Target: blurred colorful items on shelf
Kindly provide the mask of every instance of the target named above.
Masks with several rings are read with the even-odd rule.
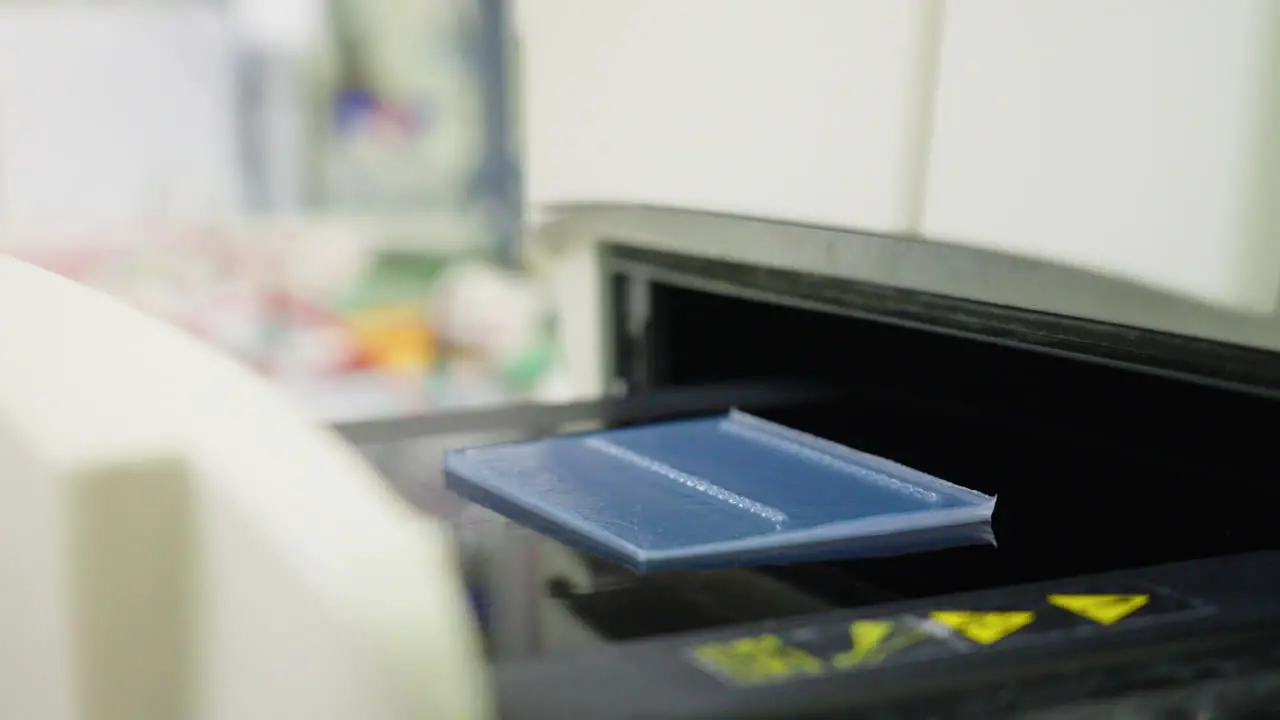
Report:
[[[417,375],[427,372],[434,366],[437,352],[435,332],[426,324],[423,309],[410,305],[359,311],[346,320],[346,325],[351,331],[362,366],[370,369]]]
[[[301,223],[297,225],[269,223],[195,227],[190,224],[124,229],[110,242],[33,243],[10,253],[113,295],[204,340],[312,400],[319,394],[360,397],[361,414],[376,406],[395,411],[526,393],[545,372],[554,354],[546,303],[526,276],[496,267],[458,248],[430,251],[425,233],[422,247],[388,246],[382,234],[352,226]]]
[[[339,132],[346,133],[368,132],[385,137],[410,137],[419,130],[423,124],[418,114],[412,108],[387,101],[380,101],[367,92],[355,90],[349,90],[339,94],[335,104],[335,119]]]

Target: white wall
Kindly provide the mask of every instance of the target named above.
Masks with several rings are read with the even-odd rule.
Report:
[[[0,8],[0,222],[7,228],[90,227],[160,215],[224,213],[235,210],[240,199],[234,101],[234,39],[225,14],[213,6],[153,7],[24,5]]]
[[[626,200],[899,232],[912,226],[921,172],[925,92],[938,2],[925,0],[527,0],[519,4],[518,22],[522,37],[528,185],[532,207],[562,201]]]
[[[1004,251],[1104,273],[1239,311],[1270,312],[1280,289],[1280,236],[1273,206],[1280,172],[1276,76],[1280,3],[1264,0],[662,0],[524,0],[519,17],[524,55],[528,201],[534,213],[556,203],[598,201],[661,204],[879,232],[901,233]]]
[[[1114,274],[1219,304],[1269,312],[1273,307],[1280,278],[1280,227],[1273,206],[1280,201],[1280,153],[1277,60],[1280,2],[1260,0],[948,0],[923,227],[925,236],[1011,252]]]

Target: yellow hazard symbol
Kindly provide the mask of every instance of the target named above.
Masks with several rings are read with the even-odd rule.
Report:
[[[1027,611],[935,611],[930,614],[931,619],[963,635],[974,642],[985,645],[994,644],[1035,621],[1035,613]]]
[[[1150,602],[1150,595],[1057,594],[1048,596],[1048,601],[1053,605],[1100,624],[1109,626],[1141,609]]]
[[[760,684],[783,681],[798,676],[821,674],[824,668],[822,661],[800,648],[787,644],[778,635],[766,634],[757,637],[743,638],[728,642],[702,645],[695,649],[695,656],[705,665],[740,683],[747,684]]]
[[[837,668],[844,669],[874,665],[879,663],[891,655],[927,639],[929,635],[920,628],[898,622],[879,620],[859,620],[851,623],[849,627],[851,649],[838,654],[831,659],[831,664]]]

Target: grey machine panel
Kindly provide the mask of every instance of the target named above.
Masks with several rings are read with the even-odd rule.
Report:
[[[1280,316],[1231,312],[1119,279],[1023,258],[917,238],[874,235],[861,232],[678,209],[626,205],[586,204],[558,207],[553,220],[539,232],[539,241],[552,244],[599,241],[673,254],[861,282],[997,305],[1067,316],[1264,349],[1280,351]]]

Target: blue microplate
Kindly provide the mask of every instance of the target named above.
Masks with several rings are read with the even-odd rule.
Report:
[[[447,483],[450,490],[525,526],[640,572],[809,562],[842,558],[888,556],[941,548],[994,543],[990,522],[996,499],[896,463],[733,410],[728,415],[456,451],[445,455]]]

